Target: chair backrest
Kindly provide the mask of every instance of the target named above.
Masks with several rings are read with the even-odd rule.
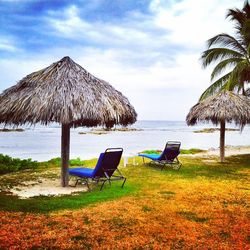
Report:
[[[97,164],[94,171],[94,177],[106,177],[104,173],[105,172],[109,175],[107,176],[112,176],[115,171],[117,168],[120,162],[123,151],[123,149],[121,148],[109,148],[105,150],[105,152],[100,154]]]
[[[159,160],[161,160],[174,161],[174,160],[180,153],[180,147],[181,143],[176,141],[168,141],[163,152],[162,152]]]

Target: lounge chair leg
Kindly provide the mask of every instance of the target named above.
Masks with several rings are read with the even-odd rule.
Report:
[[[107,180],[104,180],[101,186],[100,191],[101,191],[104,185]]]
[[[182,164],[182,163],[179,162],[178,169],[176,170],[179,170],[181,168]]]
[[[182,164],[178,159],[176,156],[177,164],[177,168],[174,169],[179,170],[181,168]]]
[[[88,189],[89,192],[91,190],[87,179],[85,182]]]
[[[68,185],[71,187],[76,187],[79,181],[79,179],[77,179],[74,185]]]
[[[123,188],[126,181],[126,179],[125,177],[121,187]]]

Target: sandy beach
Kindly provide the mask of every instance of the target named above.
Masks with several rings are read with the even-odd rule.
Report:
[[[60,179],[50,179],[40,178],[36,181],[28,181],[13,187],[13,188],[9,190],[13,195],[17,195],[20,198],[28,198],[38,196],[56,196],[72,194],[76,194],[80,192],[87,192],[88,190],[86,186],[84,185],[79,185],[75,187],[71,186],[66,187],[62,187],[60,183]]]
[[[244,154],[250,154],[250,146],[226,146],[225,149],[225,156],[239,155]],[[220,150],[219,148],[211,148],[205,152],[195,154],[194,157],[198,157],[215,156],[219,156]]]

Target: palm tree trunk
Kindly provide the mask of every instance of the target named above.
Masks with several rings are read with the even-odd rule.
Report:
[[[225,154],[225,120],[222,120],[220,124],[221,128],[220,129],[220,161],[223,162],[224,162]]]
[[[70,128],[69,124],[62,124],[61,143],[61,186],[64,187],[68,186],[69,179],[68,174],[69,161],[70,143]]]

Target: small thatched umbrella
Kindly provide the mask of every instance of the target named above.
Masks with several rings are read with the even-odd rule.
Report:
[[[209,97],[193,106],[187,116],[186,121],[188,125],[195,125],[196,123],[201,121],[206,122],[213,121],[211,122],[217,125],[220,124],[220,159],[222,163],[224,161],[225,143],[225,123],[234,121],[236,125],[240,125],[242,129],[247,123],[250,123],[250,101],[247,97],[240,95],[235,94],[229,91],[223,91],[213,96]]]
[[[0,96],[0,123],[13,125],[32,124],[40,123],[46,125],[50,123],[55,122],[62,124],[61,147],[62,166],[61,171],[61,182],[62,186],[68,186],[68,169],[70,136],[70,127],[87,126],[87,127],[100,125],[111,127],[116,124],[126,125],[134,123],[137,115],[133,107],[129,102],[128,99],[106,82],[95,77],[68,57],[64,58],[48,67],[36,72],[30,74],[25,77],[15,85],[5,90]]]

